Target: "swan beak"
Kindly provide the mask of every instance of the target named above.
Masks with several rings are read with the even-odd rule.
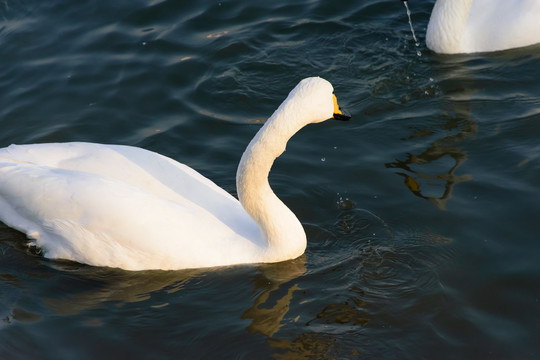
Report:
[[[343,121],[347,121],[351,119],[351,117],[349,114],[343,113],[342,109],[339,106],[337,102],[337,99],[335,95],[333,95],[334,108],[333,119]]]

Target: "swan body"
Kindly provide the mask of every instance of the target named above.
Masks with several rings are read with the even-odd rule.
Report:
[[[0,149],[0,221],[27,234],[33,244],[41,248],[46,257],[71,260],[96,266],[118,267],[129,270],[194,268],[247,263],[277,262],[297,257],[305,251],[306,235],[298,219],[273,193],[268,183],[268,175],[274,159],[282,153],[289,138],[306,124],[332,118],[335,111],[339,112],[331,84],[320,78],[308,78],[300,82],[258,132],[243,154],[237,171],[237,188],[240,201],[191,168],[159,154],[136,147],[87,143],[66,143],[15,145]]]
[[[498,51],[513,48],[529,46],[540,42],[540,1],[536,0],[437,0],[435,4],[427,27],[426,42],[428,48],[438,53],[447,54],[486,52]]]

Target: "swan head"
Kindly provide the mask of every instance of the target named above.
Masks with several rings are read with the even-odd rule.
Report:
[[[330,82],[319,77],[311,77],[301,80],[297,85],[289,94],[287,98],[276,111],[276,115],[282,113],[287,113],[289,121],[296,121],[299,128],[311,123],[318,123],[329,119],[344,120],[349,120],[350,116],[344,113],[339,106],[333,87]]]

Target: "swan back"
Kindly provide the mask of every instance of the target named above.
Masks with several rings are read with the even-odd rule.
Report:
[[[434,6],[427,29],[426,44],[433,51],[447,54],[485,52],[502,50],[532,45],[540,42],[540,1],[534,0],[437,0]]]

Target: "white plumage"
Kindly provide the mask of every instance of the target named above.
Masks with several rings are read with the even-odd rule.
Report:
[[[437,0],[434,6],[427,29],[426,40],[427,47],[438,53],[448,54],[486,52],[496,51],[532,45],[540,42],[540,0]]]
[[[311,78],[302,80],[259,131],[242,156],[237,172],[237,187],[241,203],[214,183],[187,166],[159,154],[135,147],[86,143],[14,145],[0,149],[0,221],[25,233],[50,258],[68,259],[97,266],[117,267],[130,270],[153,269],[177,269],[216,266],[244,263],[273,262],[294,258],[302,254],[306,246],[305,232],[297,218],[273,193],[268,183],[268,174],[275,158],[282,153],[289,138],[306,124],[331,118],[334,112],[333,89],[330,83],[320,78]]]

